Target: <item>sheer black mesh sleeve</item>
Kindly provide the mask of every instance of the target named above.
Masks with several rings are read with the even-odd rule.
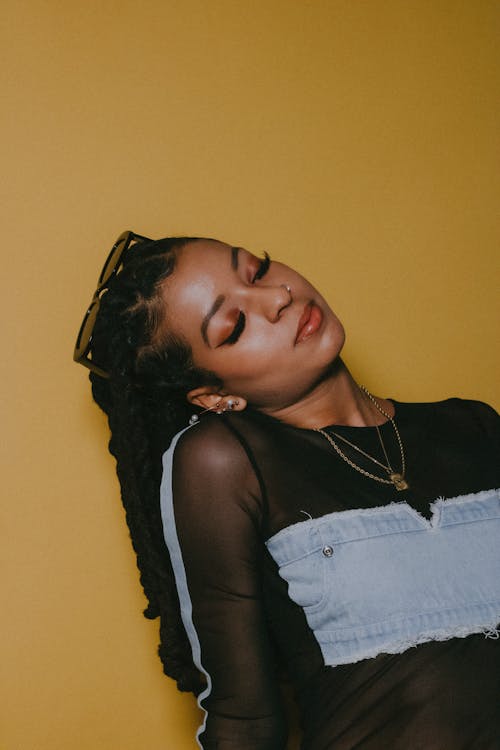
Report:
[[[201,663],[208,676],[209,693],[200,703],[207,712],[206,725],[199,738],[204,750],[279,750],[287,744],[285,726],[282,716],[273,658],[262,601],[261,569],[263,550],[260,528],[263,511],[259,481],[242,445],[221,419],[209,418],[202,424],[197,424],[182,435],[176,447],[173,464],[173,510],[177,536],[182,554],[195,634],[199,642]]]

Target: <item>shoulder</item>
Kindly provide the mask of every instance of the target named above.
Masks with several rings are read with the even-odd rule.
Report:
[[[477,400],[465,399],[453,397],[448,399],[430,404],[435,410],[438,413],[446,414],[461,419],[480,420],[498,420],[499,416],[493,408],[487,404]]]
[[[500,416],[491,406],[481,401],[460,399],[450,399],[454,402],[458,402],[454,405],[457,412],[461,415],[463,419],[468,419],[471,426],[485,433],[490,437],[500,440]]]
[[[419,416],[431,419],[438,422],[444,427],[466,429],[477,432],[485,433],[492,437],[500,438],[500,416],[492,407],[482,401],[453,397],[442,401],[421,403],[407,403],[395,401],[397,413],[404,417],[413,418]]]
[[[213,471],[225,471],[234,467],[235,463],[240,463],[244,456],[244,452],[241,443],[232,430],[228,427],[226,419],[211,415],[207,415],[204,419],[183,432],[175,444],[174,462],[183,464],[187,462],[190,466],[199,468],[208,467]]]
[[[212,477],[240,478],[242,482],[246,480],[257,481],[263,491],[260,465],[263,444],[271,451],[270,436],[258,416],[246,411],[242,413],[234,413],[218,416],[209,413],[199,422],[184,431],[172,447],[174,471],[181,473],[186,470],[195,471],[201,476]]]
[[[230,521],[235,524],[249,518],[260,521],[264,496],[260,475],[238,435],[228,424],[229,420],[224,416],[207,415],[204,419],[185,430],[177,436],[164,456],[163,465],[162,491],[164,496],[170,498],[170,504],[174,506],[181,519],[203,519],[204,525],[225,524]]]

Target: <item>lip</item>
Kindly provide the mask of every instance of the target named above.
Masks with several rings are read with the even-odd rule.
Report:
[[[294,345],[300,343],[308,338],[318,330],[323,320],[323,314],[320,308],[311,300],[305,307],[299,320]]]

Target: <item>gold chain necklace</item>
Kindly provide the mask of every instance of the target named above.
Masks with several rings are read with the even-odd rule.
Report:
[[[344,442],[371,461],[382,468],[387,472],[389,479],[383,478],[369,472],[356,464],[350,459],[345,454],[329,433],[320,428],[315,428],[315,431],[323,435],[341,458],[349,465],[360,473],[372,479],[381,483],[394,485],[398,491],[409,489],[409,485],[405,478],[406,465],[403,444],[398,430],[394,420],[378,403],[374,397],[367,390],[364,386],[360,386],[361,390],[370,400],[379,412],[391,422],[399,445],[401,460],[401,472],[395,472],[392,468],[388,456],[378,425],[375,425],[377,433],[387,464],[384,464],[357,446],[346,438],[332,431],[333,435]]]

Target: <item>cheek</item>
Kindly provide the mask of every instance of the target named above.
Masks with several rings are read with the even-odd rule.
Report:
[[[198,359],[193,355],[195,363],[198,366],[215,372],[222,381],[225,388],[253,400],[256,395],[265,393],[277,383],[282,382],[283,373],[291,370],[291,363],[282,354],[281,356],[266,342],[265,346],[239,347],[229,348],[218,356],[202,354]]]

